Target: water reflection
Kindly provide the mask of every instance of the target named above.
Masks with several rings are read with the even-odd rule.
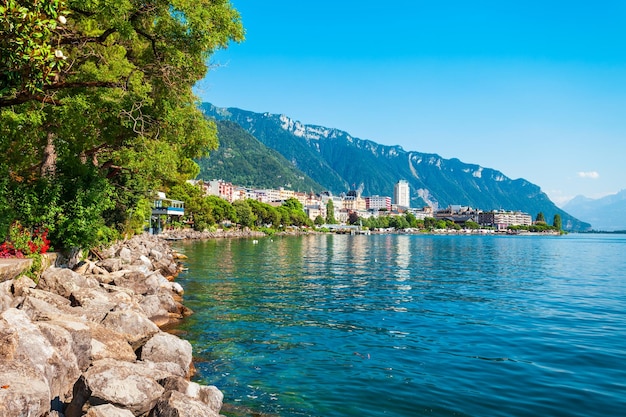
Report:
[[[554,416],[574,398],[601,391],[602,404],[624,404],[615,393],[616,381],[626,380],[626,370],[615,366],[625,354],[622,341],[626,336],[622,309],[626,302],[626,265],[614,260],[623,253],[624,243],[603,242],[590,245],[583,239],[453,236],[367,236],[323,235],[298,238],[260,239],[257,245],[245,240],[212,241],[179,245],[190,256],[189,271],[179,277],[186,290],[186,303],[197,313],[180,327],[194,343],[194,352],[206,360],[197,362],[202,380],[224,389],[228,401],[253,408],[257,413],[274,413],[285,417],[298,416],[425,415],[420,410],[435,410],[435,415],[523,415],[527,409]],[[565,414],[576,415],[580,409],[570,407]],[[581,405],[593,403],[583,399]]]

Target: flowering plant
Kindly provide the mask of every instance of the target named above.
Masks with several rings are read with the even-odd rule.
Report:
[[[23,227],[19,222],[15,222],[10,227],[8,240],[0,245],[0,258],[12,258],[10,257],[21,258],[28,257],[31,255],[36,255],[45,254],[50,247],[50,242],[47,236],[48,230],[35,229],[35,231],[31,232]]]

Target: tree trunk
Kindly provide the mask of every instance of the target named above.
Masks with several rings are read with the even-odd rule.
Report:
[[[54,134],[51,132],[47,132],[47,143],[44,149],[43,159],[41,167],[41,177],[54,177],[56,172],[56,167],[57,155],[55,146],[54,141]]]

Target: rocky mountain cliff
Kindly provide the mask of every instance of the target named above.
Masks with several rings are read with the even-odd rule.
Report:
[[[538,186],[523,179],[510,179],[500,171],[462,162],[457,159],[444,159],[438,155],[405,150],[399,146],[388,146],[353,137],[346,132],[337,129],[303,124],[286,116],[267,113],[256,113],[235,108],[219,108],[205,102],[200,107],[207,117],[235,122],[268,147],[279,152],[295,167],[333,193],[340,193],[362,185],[364,195],[392,195],[394,184],[402,178],[410,183],[412,207],[419,207],[426,204],[441,208],[457,204],[485,210],[498,209],[525,211],[534,217],[541,211],[550,223],[555,214],[560,214],[566,230],[586,230],[591,226],[579,220],[557,207]]]

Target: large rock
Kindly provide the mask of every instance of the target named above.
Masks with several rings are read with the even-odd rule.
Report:
[[[25,297],[30,297],[38,299],[44,301],[49,304],[67,313],[72,314],[74,311],[71,310],[71,302],[69,299],[54,293],[34,288],[22,288],[22,295]]]
[[[192,345],[187,341],[165,332],[160,332],[153,336],[143,347],[141,353],[141,359],[145,361],[160,362],[171,362],[177,364],[184,371],[183,376],[189,376],[192,359]]]
[[[92,278],[88,278],[77,273],[69,269],[52,267],[45,270],[38,282],[38,289],[48,291],[62,296],[68,298],[76,291],[81,288],[95,288],[99,287],[99,282]]]
[[[51,344],[57,335],[53,334],[49,335],[47,331],[44,331],[44,328],[49,328],[53,330],[59,329],[59,333],[67,332],[71,338],[65,341],[68,343],[72,353],[76,360],[77,365],[81,372],[86,370],[91,363],[92,359],[92,345],[91,328],[84,322],[77,320],[64,319],[62,320],[55,320],[43,323],[37,323],[38,326],[47,337]]]
[[[133,348],[128,342],[125,336],[115,331],[109,329],[99,324],[91,323],[87,323],[91,331],[91,338],[90,342],[91,358],[94,361],[105,359],[112,359],[122,361],[127,361],[131,362],[136,360],[136,355]]]
[[[148,270],[152,270],[153,268],[152,260],[145,255],[141,254],[139,257],[134,263],[144,265]]]
[[[26,276],[22,276],[12,281],[12,291],[15,296],[22,296],[24,289],[34,289],[37,285],[32,279]]]
[[[224,395],[216,386],[205,386],[179,377],[171,376],[159,381],[166,391],[177,391],[195,400],[198,400],[207,405],[218,414],[222,408]]]
[[[140,301],[139,306],[148,318],[160,327],[164,326],[170,323],[174,320],[178,320],[184,317],[186,310],[182,305],[174,300],[170,292],[161,292],[156,295],[149,295],[145,297]]]
[[[158,282],[154,281],[154,283],[148,281],[146,275],[142,273],[137,271],[132,271],[134,272],[129,272],[121,276],[114,279],[114,283],[115,285],[133,290],[136,294],[140,295],[155,294],[158,288]]]
[[[110,404],[98,405],[100,406],[91,407],[87,412],[86,417],[135,417],[131,411],[119,408],[116,407]]]
[[[172,276],[176,275],[178,271],[178,266],[175,262],[162,258],[162,259],[153,263],[155,270],[160,271],[165,277]]]
[[[61,358],[63,365],[63,369],[59,368],[57,374],[52,376],[61,389],[57,392],[63,394],[59,396],[61,401],[66,401],[71,400],[71,394],[74,383],[80,376],[83,370],[79,368],[77,356],[74,352],[74,340],[71,333],[64,328],[58,325],[47,322],[37,322],[36,325],[40,331],[47,339]],[[83,365],[86,368],[84,361],[86,352],[82,352]],[[82,346],[83,350],[86,347]],[[86,359],[89,360],[89,355]]]
[[[163,253],[160,251],[156,249],[151,249],[149,253],[149,257],[156,261],[160,261],[163,257]]]
[[[39,370],[26,361],[20,360],[6,360],[0,358],[0,416],[7,417],[41,416],[50,410],[50,405],[51,395],[47,380]]]
[[[19,360],[29,363],[42,374],[50,390],[51,398],[59,397],[64,398],[68,395],[74,380],[70,381],[74,374],[74,363],[65,363],[64,359],[37,327],[23,311],[12,308],[0,313],[0,334],[7,334],[7,330],[14,333],[16,337],[9,340],[12,346],[5,358]]]
[[[117,254],[119,259],[121,260],[123,264],[131,264],[133,260],[132,251],[127,247],[122,247]]]
[[[0,283],[0,311],[3,311],[11,307],[13,302],[12,281],[5,281]]]
[[[96,266],[100,267],[109,272],[114,272],[118,271],[122,269],[122,261],[118,258],[108,258],[101,261],[97,262]]]
[[[186,391],[185,394],[192,398],[199,400],[207,405],[214,411],[217,413],[219,413],[222,407],[223,403],[224,394],[216,387],[212,385],[207,386],[198,384],[193,382],[190,382]]]
[[[159,399],[151,414],[152,417],[218,417],[219,415],[208,406],[200,401],[195,400],[184,394],[177,391],[168,391]]]
[[[146,316],[137,312],[128,310],[118,310],[109,312],[101,324],[105,327],[122,334],[130,344],[134,351],[140,347],[154,335],[159,332],[158,326],[147,318]]]
[[[5,281],[9,281],[16,278],[22,274],[30,268],[33,260],[29,258],[13,258],[9,259],[0,259],[0,282]]]
[[[66,417],[76,417],[81,415],[81,411],[85,403],[95,406],[108,403],[132,412],[136,416],[144,415],[150,411],[164,392],[164,388],[155,381],[164,377],[165,373],[149,369],[141,364],[106,359],[94,362],[90,369],[85,372],[75,387],[73,400],[66,412]]]
[[[72,293],[70,297],[73,305],[81,307],[83,313],[87,318],[87,319],[96,323],[102,322],[112,309],[113,309],[118,305],[117,301],[110,296],[108,292],[100,287],[95,288],[76,288]]]
[[[69,305],[69,300],[51,293],[38,290],[29,290],[32,292],[26,296],[21,304],[21,310],[25,312],[30,318],[33,321],[62,319],[71,321],[74,320],[86,320],[80,308],[71,308]],[[67,302],[64,306],[60,300]]]

